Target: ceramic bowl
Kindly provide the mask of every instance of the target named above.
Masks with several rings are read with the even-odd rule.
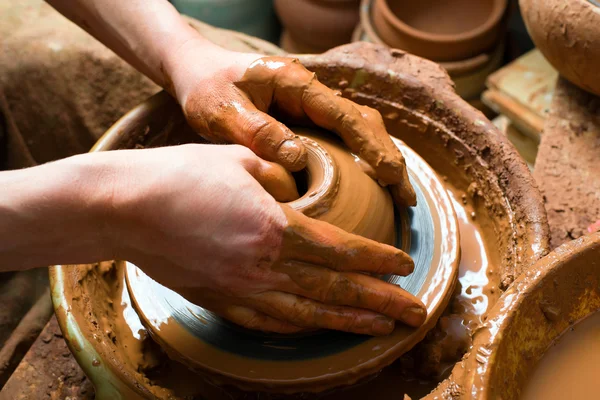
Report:
[[[373,7],[373,18],[375,29],[386,44],[435,61],[458,61],[475,56],[491,49],[499,40],[502,29],[501,23],[507,8],[508,0],[480,0],[475,2],[470,0],[451,0],[442,2],[431,0],[417,2],[409,0],[404,1],[374,0]]]
[[[449,74],[455,83],[456,91],[463,98],[469,100],[479,99],[481,92],[485,89],[487,77],[501,66],[504,59],[505,44],[503,40],[499,40],[492,49],[469,58],[456,61],[438,62]],[[372,16],[372,11],[374,0],[362,0],[360,15],[360,22],[354,31],[352,41],[354,42],[363,41],[381,44],[386,44],[379,35],[373,25]]]
[[[287,33],[291,37],[287,40],[298,44],[299,48],[314,49],[317,54],[334,47],[349,42],[353,31],[358,21],[359,0],[275,0],[275,9]],[[282,37],[282,46],[286,51],[297,52],[287,48]]]
[[[575,0],[566,2],[558,0],[520,0],[521,12],[530,36],[547,60],[567,79],[584,90],[600,96],[600,77],[596,68],[600,63],[600,2],[593,0]]]
[[[376,108],[383,116],[389,133],[403,140],[443,177],[446,185],[459,193],[465,193],[464,201],[470,202],[480,224],[488,258],[501,278],[501,288],[507,288],[514,278],[548,251],[548,227],[542,199],[525,164],[505,137],[479,112],[467,104],[455,93],[450,79],[444,70],[435,64],[396,50],[364,43],[340,47],[320,56],[303,56],[299,59],[306,67],[315,72],[323,83],[357,102]],[[127,342],[110,322],[106,315],[99,315],[94,324],[73,305],[85,302],[88,312],[93,312],[92,296],[105,289],[88,283],[95,280],[82,280],[82,274],[114,274],[115,268],[63,267],[52,268],[51,275],[54,302],[59,322],[71,351],[98,389],[98,398],[177,398],[185,389],[181,383],[176,394],[161,383],[164,376],[151,380],[139,373],[120,346]],[[167,142],[182,143],[197,140],[197,136],[187,128],[176,103],[154,96],[118,122],[127,125],[127,130],[112,129],[114,134],[105,136],[97,145],[110,148],[134,147],[143,137],[148,139],[147,145],[163,145]],[[186,371],[171,370],[178,382],[185,382]],[[381,367],[394,360],[391,353],[379,357]],[[117,276],[113,288],[122,290],[125,281]],[[206,387],[202,392],[208,397],[214,388]],[[123,299],[120,304],[127,303],[130,299]],[[146,340],[143,346],[152,346]],[[167,135],[154,135],[163,131]],[[154,111],[160,106],[160,114]]]
[[[516,280],[510,289],[506,291],[488,315],[488,320],[475,338],[471,357],[464,361],[465,384],[462,399],[488,399],[519,400],[531,373],[550,346],[575,323],[600,310],[600,234],[594,234],[566,243],[538,262]]]

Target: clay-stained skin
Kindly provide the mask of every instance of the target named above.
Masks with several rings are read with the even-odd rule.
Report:
[[[385,185],[393,185],[392,194],[397,203],[404,206],[416,205],[416,195],[409,181],[404,159],[400,151],[391,141],[383,123],[381,116],[376,110],[359,105],[341,97],[336,93],[318,81],[315,74],[307,70],[295,59],[279,57],[267,57],[256,61],[237,84],[250,98],[259,110],[266,112],[271,109],[286,116],[293,121],[304,121],[309,120],[321,127],[334,132],[340,136],[349,148],[373,167],[381,183]]]
[[[414,399],[422,398],[432,391],[438,384],[437,380],[429,381],[419,379],[418,375],[422,370],[426,375],[433,371],[440,374],[439,379],[445,378],[446,369],[452,367],[470,347],[472,332],[477,328],[490,303],[494,305],[499,295],[497,288],[499,283],[498,275],[489,271],[487,252],[477,219],[472,217],[473,209],[462,201],[462,193],[448,186],[448,190],[458,218],[461,248],[461,258],[459,266],[459,282],[446,314],[440,318],[438,325],[430,334],[444,336],[432,344],[417,348],[385,369],[376,377],[362,384],[324,397],[324,400],[336,400],[342,396],[346,400],[383,399],[401,398],[405,393]]]
[[[569,329],[557,342],[553,344],[539,362],[530,379],[520,399],[525,400],[533,400],[542,399],[547,400],[588,399],[597,398],[600,391],[600,381],[598,377],[600,373],[600,313],[597,312]]]

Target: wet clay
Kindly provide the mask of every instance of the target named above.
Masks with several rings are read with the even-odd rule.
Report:
[[[579,399],[597,398],[600,392],[600,381],[598,377],[600,370],[599,359],[600,361],[600,313],[596,313],[579,322],[565,332],[559,340],[551,346],[538,363],[529,380],[521,397],[522,400],[535,400],[539,399],[550,400]]]
[[[483,318],[489,307],[496,302],[501,292],[499,288],[499,277],[490,264],[487,250],[482,235],[484,234],[479,226],[474,209],[469,203],[467,195],[448,185],[448,191],[453,201],[453,205],[458,217],[461,247],[461,259],[459,267],[459,282],[451,300],[450,305],[434,329],[428,335],[425,341],[374,377],[363,383],[323,397],[328,400],[336,400],[342,393],[345,399],[353,400],[402,398],[405,394],[414,399],[420,399],[430,393],[442,379],[447,377],[452,367],[470,348],[472,334],[483,322]]]
[[[231,384],[246,390],[256,390],[291,394],[298,392],[317,392],[353,383],[379,370],[416,344],[434,325],[448,300],[454,286],[458,261],[458,249],[457,226],[450,199],[435,175],[414,152],[397,142],[410,162],[412,182],[430,190],[422,202],[427,203],[433,220],[434,243],[415,236],[412,240],[422,240],[422,251],[427,252],[432,245],[432,258],[427,261],[423,283],[416,295],[427,307],[429,313],[423,325],[414,330],[402,323],[397,323],[394,332],[388,336],[367,338],[337,351],[328,352],[326,347],[335,347],[335,343],[328,344],[317,337],[311,346],[325,347],[320,353],[298,358],[293,352],[272,358],[255,355],[245,355],[239,351],[226,351],[226,341],[217,344],[205,330],[223,329],[223,335],[228,335],[228,328],[221,328],[222,324],[203,310],[191,304],[180,303],[184,300],[168,292],[132,265],[127,266],[128,287],[143,323],[172,358],[208,375],[211,381],[221,386]],[[353,183],[348,203],[344,203],[343,196],[334,202],[334,207],[344,206],[338,210],[345,215],[350,210],[361,216],[361,198],[356,189],[360,187]],[[258,345],[250,341],[248,346],[261,354],[269,352],[269,337],[265,337]],[[355,174],[371,179],[361,171],[353,156],[346,158],[349,167],[358,169]],[[285,345],[289,350],[302,349],[305,344],[288,341]],[[344,191],[343,180],[352,181],[342,173],[340,179],[340,194]],[[371,209],[374,203],[370,201],[365,204],[365,208]],[[410,232],[403,231],[403,236],[411,240]],[[324,145],[323,139],[315,136],[314,140]],[[350,338],[341,336],[335,340],[346,341]],[[369,183],[359,191],[368,192]],[[340,215],[340,221],[347,221],[349,217]],[[193,318],[198,318],[203,322],[199,325]],[[318,199],[320,195],[317,190],[314,198]],[[186,313],[190,314],[190,319],[182,316]],[[309,194],[313,184],[309,181]],[[329,217],[326,213],[316,217]],[[348,153],[340,146],[339,151]],[[274,346],[283,346],[273,341]],[[335,151],[327,146],[333,155]],[[167,299],[163,305],[162,298]]]
[[[463,102],[452,89],[449,77],[439,66],[400,51],[362,43],[349,45],[321,56],[301,57],[302,63],[319,76],[319,80],[357,102],[376,108],[384,117],[388,132],[402,139],[426,159],[429,164],[445,175],[444,180],[458,191],[453,197],[461,203],[463,193],[475,213],[475,222],[481,233],[488,257],[488,270],[499,276],[501,290],[505,290],[515,277],[548,251],[548,230],[542,201],[526,166],[508,143],[483,116]],[[54,288],[57,281],[65,280],[64,298],[57,310],[62,329],[79,329],[66,318],[75,314],[85,340],[80,348],[70,343],[71,349],[86,372],[96,383],[105,379],[94,371],[99,368],[83,355],[97,351],[103,366],[114,374],[113,381],[140,396],[166,398],[179,381],[168,377],[180,377],[179,382],[205,382],[195,377],[188,378],[180,364],[171,361],[159,350],[157,354],[163,356],[161,366],[142,371],[125,359],[114,343],[104,335],[104,326],[93,324],[95,310],[106,306],[105,299],[92,299],[84,292],[72,293],[80,278],[75,269],[68,273],[64,268],[53,270]],[[169,137],[176,143],[194,141],[194,135],[187,127],[177,105],[164,94],[153,97],[130,113],[97,145],[101,148],[127,148],[154,143],[163,146]],[[241,393],[233,389],[224,392],[209,386],[197,391],[178,388],[178,395],[205,393],[208,398],[251,398],[265,395]],[[442,393],[461,393],[462,376],[454,370],[452,377],[441,386]],[[94,268],[86,279],[91,286],[99,285],[103,278]],[[403,364],[397,363],[388,370],[393,372],[398,365],[409,371],[419,364],[414,357]],[[444,338],[429,334],[425,341],[434,344]],[[432,345],[420,350],[425,354],[436,347]],[[72,308],[73,297],[82,299]]]

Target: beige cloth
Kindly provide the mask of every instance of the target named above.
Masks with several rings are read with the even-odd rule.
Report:
[[[2,47],[0,55],[0,110],[3,115],[3,139],[0,149],[0,168],[7,169],[26,167],[88,151],[105,130],[131,108],[159,90],[159,88],[78,27],[66,19],[41,0],[3,0],[0,4],[0,36]],[[261,52],[268,54],[283,54],[279,48],[263,41],[240,34],[216,29],[196,21],[189,20],[191,24],[211,40],[232,50]]]

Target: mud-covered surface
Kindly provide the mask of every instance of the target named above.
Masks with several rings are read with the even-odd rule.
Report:
[[[44,329],[0,393],[0,400],[24,400],[29,399],[52,400],[59,399],[94,400],[94,388],[75,360],[66,344],[61,331],[54,316]]]
[[[557,85],[550,114],[545,123],[544,130],[535,167],[534,176],[544,197],[551,233],[551,244],[553,248],[594,231],[600,230],[600,168],[598,164],[598,157],[600,153],[600,98],[580,89],[561,77]]]

